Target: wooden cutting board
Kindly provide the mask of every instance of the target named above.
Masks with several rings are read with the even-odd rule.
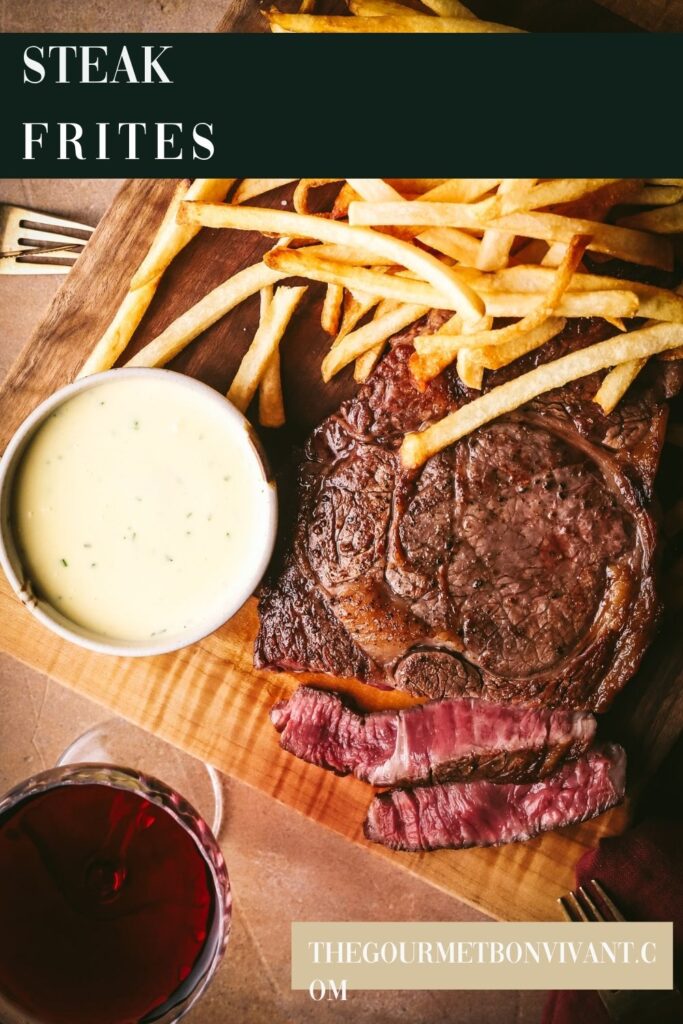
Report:
[[[292,692],[303,677],[254,671],[251,650],[258,621],[253,599],[223,629],[187,650],[155,658],[121,659],[88,653],[52,635],[35,621],[12,594],[3,577],[0,583],[0,647],[10,654],[291,807],[486,912],[507,919],[556,919],[556,897],[571,886],[576,859],[602,835],[623,829],[627,813],[621,808],[592,822],[526,843],[502,848],[417,855],[391,853],[363,840],[361,827],[371,795],[370,788],[352,778],[340,779],[281,752],[267,713],[273,702]],[[73,378],[90,347],[108,323],[158,223],[175,183],[168,181],[132,181],[125,184],[56,297],[46,317],[13,368],[0,394],[0,450],[25,416],[47,395]],[[676,637],[665,632],[609,720],[604,734],[627,739],[632,766],[632,792],[652,775],[683,726],[683,653]],[[290,445],[354,390],[351,374],[341,375],[332,386],[321,385],[319,368],[324,339],[318,323],[322,289],[312,285],[284,343],[283,370],[290,428],[281,436],[265,438],[275,461],[282,459]],[[135,337],[132,348],[137,349],[231,272],[254,261],[266,245],[250,234],[204,230],[173,263]],[[170,365],[225,390],[254,331],[258,315],[257,296],[212,327]],[[382,692],[352,681],[333,682],[312,675],[305,678],[348,690],[367,708],[410,703],[408,695]],[[287,193],[280,191],[270,201],[278,205]]]

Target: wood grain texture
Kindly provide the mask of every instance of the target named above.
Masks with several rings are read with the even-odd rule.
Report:
[[[501,848],[420,855],[391,853],[364,841],[360,830],[371,795],[371,789],[353,778],[339,779],[281,752],[267,711],[305,679],[346,690],[365,708],[406,705],[411,699],[408,695],[377,690],[352,681],[259,672],[252,667],[252,647],[257,624],[253,599],[222,630],[187,650],[155,658],[119,659],[92,654],[66,643],[41,627],[18,602],[3,579],[0,585],[0,648],[21,660],[310,817],[484,911],[507,919],[552,919],[557,917],[555,899],[572,885],[575,861],[601,835],[623,829],[627,811],[619,809],[591,822],[523,844]],[[15,428],[40,400],[74,377],[87,352],[113,314],[163,212],[175,182],[159,180],[126,182],[56,297],[44,321],[19,358],[0,393],[0,444],[3,449]],[[680,733],[683,716],[683,655],[675,632],[663,635],[607,722],[604,735],[626,738],[637,772],[632,778],[631,791],[652,774]],[[354,389],[350,370],[329,387],[320,383],[320,360],[325,342],[318,322],[323,287],[312,286],[283,346],[283,369],[290,428],[264,438],[275,461],[284,457],[295,442]],[[267,244],[243,233],[205,230],[176,258],[136,334],[130,351],[137,349],[208,290],[257,257]],[[254,297],[202,335],[171,365],[225,390],[257,324],[258,298]],[[287,199],[282,189],[269,198],[276,205]]]

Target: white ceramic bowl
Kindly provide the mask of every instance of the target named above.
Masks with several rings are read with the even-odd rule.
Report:
[[[45,626],[60,636],[78,645],[100,653],[127,656],[147,656],[165,653],[191,645],[216,630],[231,618],[254,591],[262,578],[273,551],[277,527],[277,493],[262,450],[251,424],[223,395],[207,385],[185,375],[163,369],[121,368],[83,378],[60,389],[38,406],[24,421],[13,436],[0,462],[0,563],[13,589],[27,609]],[[173,378],[174,382],[200,393],[205,401],[213,403],[230,424],[238,427],[234,435],[242,439],[249,457],[256,463],[268,485],[262,493],[264,529],[262,545],[257,562],[243,567],[243,579],[217,614],[215,608],[195,628],[176,635],[165,635],[155,642],[122,640],[95,633],[68,619],[50,604],[34,595],[14,539],[11,521],[12,491],[16,472],[28,444],[38,429],[50,414],[77,394],[105,383],[142,376],[163,379]]]

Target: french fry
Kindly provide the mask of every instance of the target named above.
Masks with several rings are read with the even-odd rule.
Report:
[[[391,178],[386,180],[401,194],[416,194],[421,195],[444,184],[447,179],[429,178]]]
[[[354,371],[354,380],[358,383],[365,383],[380,359],[386,345],[385,341],[379,343],[355,360]]]
[[[637,376],[647,361],[645,357],[624,362],[616,366],[606,375],[594,397],[594,401],[600,406],[606,415],[611,413]]]
[[[354,380],[358,383],[364,383],[369,377],[380,358],[385,348],[388,339],[382,339],[364,353],[356,358],[354,368]],[[388,300],[382,300],[378,305],[373,315],[374,320],[398,308],[401,304]]]
[[[180,210],[181,221],[216,227],[229,227],[241,230],[274,231],[280,234],[317,238],[321,241],[337,244],[362,246],[370,253],[388,258],[413,271],[449,298],[455,308],[468,321],[478,320],[484,314],[484,304],[477,294],[459,279],[457,275],[433,256],[411,244],[375,231],[359,229],[328,219],[278,210],[269,210],[253,207],[208,203],[183,203]]]
[[[411,12],[405,16],[357,17],[314,15],[286,14],[272,10],[264,13],[272,31],[307,33],[458,33],[519,33],[523,30],[469,17],[454,18],[449,17],[436,18]]]
[[[564,260],[556,272],[549,290],[529,313],[518,322],[499,329],[479,331],[475,333],[465,331],[460,335],[451,336],[435,335],[416,339],[415,346],[420,358],[410,362],[419,380],[424,381],[436,376],[447,366],[463,347],[476,348],[502,345],[520,338],[552,316],[568,286],[585,250],[588,239],[583,236],[575,236],[570,243]]]
[[[241,411],[245,412],[258,387],[273,354],[277,349],[291,318],[306,290],[305,286],[297,287],[281,287],[276,290],[251,344],[240,365],[227,394],[228,399]]]
[[[485,369],[498,369],[507,365],[529,352],[537,349],[557,335],[565,328],[567,321],[565,317],[551,317],[542,324],[513,340],[501,345],[484,347],[476,351],[476,357]]]
[[[608,185],[613,185],[621,179],[570,179],[555,179],[536,184],[529,188],[512,189],[504,192],[499,188],[494,208],[499,216],[515,212],[530,211],[575,201],[601,189]],[[524,179],[509,179],[513,181],[524,182]]]
[[[314,12],[316,4],[316,0],[301,0],[299,8],[299,13],[303,14],[310,13]]]
[[[376,318],[369,323],[349,333],[333,346],[322,362],[322,378],[326,383],[337,373],[354,360],[361,356],[380,342],[384,341],[428,312],[430,307],[407,304]]]
[[[449,179],[434,187],[422,195],[422,199],[435,202],[471,203],[480,199],[501,183],[501,179],[491,178],[485,179],[479,178],[462,179]]]
[[[683,295],[673,291],[634,281],[600,275],[576,272],[572,277],[567,294],[580,291],[584,292],[612,290],[622,291],[626,289],[637,296],[639,301],[638,314],[651,319],[683,323]],[[486,300],[489,292],[503,291],[516,292],[545,292],[550,286],[555,272],[552,268],[524,265],[505,268],[492,274],[466,277],[469,282]],[[610,317],[605,313],[605,320]]]
[[[334,203],[331,214],[331,219],[336,220],[343,219],[347,217],[349,205],[358,198],[357,193],[345,182],[339,192]]]
[[[338,331],[341,315],[341,310],[344,294],[344,290],[343,286],[336,284],[328,284],[322,309],[321,316],[321,325],[324,331],[331,335],[336,335]]]
[[[256,178],[244,178],[239,184],[234,193],[231,201],[236,204],[239,204],[293,182],[298,179]]]
[[[683,201],[683,187],[677,186],[653,186],[645,185],[629,199],[629,204],[650,206],[669,205]]]
[[[672,205],[663,206],[623,218],[619,223],[627,227],[650,231],[659,234],[674,234],[683,232],[683,201]]]
[[[458,353],[456,364],[457,373],[464,384],[471,389],[480,390],[483,383],[484,366],[479,357],[480,354],[478,350],[463,348]],[[477,326],[477,330],[490,330],[494,321],[490,315],[482,319],[481,323]],[[461,328],[463,334],[473,333],[473,326],[465,324]],[[448,333],[443,327],[443,333]]]
[[[630,282],[623,281],[624,289],[617,290],[565,292],[554,311],[558,315],[569,317],[590,317],[595,316],[604,318],[621,317],[629,318],[641,314],[642,310],[637,294],[629,288]],[[539,296],[526,293],[482,293],[481,296],[485,302],[487,313],[495,317],[525,317],[532,313],[538,305]]]
[[[528,212],[507,215],[495,220],[492,226],[513,231],[520,236],[568,244],[574,235],[581,234],[591,236],[587,249],[621,259],[667,270],[671,269],[673,262],[673,250],[668,241],[643,232],[599,222],[542,212]]]
[[[191,184],[185,180],[178,185],[160,226],[145,257],[133,276],[126,294],[109,326],[97,342],[78,374],[78,378],[109,369],[114,365],[127,346],[150,303],[155,293],[162,275],[173,259],[198,232],[197,226],[176,224],[176,218],[180,205],[184,199],[203,199],[218,200],[224,198],[235,179],[195,179]]]
[[[420,432],[407,433],[399,451],[405,468],[417,468],[434,454],[487,423],[524,405],[540,395],[565,385],[571,381],[634,359],[643,359],[683,344],[683,324],[657,324],[586,347],[540,366],[495,388]]]
[[[303,250],[279,249],[266,253],[264,260],[268,266],[290,276],[300,276],[319,282],[338,285],[380,298],[386,298],[401,302],[428,305],[438,308],[452,308],[454,304],[450,298],[436,290],[429,284],[397,275],[386,274],[378,270],[335,263],[312,255]]]
[[[350,290],[346,292],[341,326],[338,334],[333,343],[332,349],[348,334],[354,329],[357,325],[379,302],[378,297],[361,293],[355,293]]]
[[[349,224],[358,227],[413,227],[421,231],[429,227],[450,228],[485,229],[493,218],[487,215],[492,199],[485,200],[480,203],[467,203],[431,202],[423,199],[411,202],[385,200],[379,201],[352,202],[349,208]]]
[[[281,377],[281,365],[279,346],[273,353],[268,362],[259,386],[259,422],[263,427],[278,428],[285,424],[285,413]]]
[[[570,317],[574,318],[596,316],[606,318],[612,314],[616,317],[632,317],[638,313],[638,298],[632,291],[614,291],[565,293],[554,312],[555,316]],[[468,339],[459,331],[451,336],[445,334],[441,339],[435,335],[415,339],[416,352],[411,359],[411,365],[417,380],[424,382],[435,376],[456,357],[459,349],[468,347]],[[488,313],[496,317],[529,316],[537,308],[538,299],[526,294],[493,293],[485,296]],[[507,341],[499,342],[497,346],[484,344],[481,349],[488,352],[497,347],[501,349],[501,358],[505,358],[504,354],[517,349],[516,340],[522,346],[526,333],[519,329],[511,333]]]
[[[479,247],[476,263],[477,268],[483,270],[494,270],[505,266],[508,257],[514,241],[515,236],[508,232],[504,232],[494,229],[488,229],[484,234]],[[513,202],[518,201],[532,189],[536,179],[505,179],[499,186],[497,198],[503,200],[507,199]]]
[[[171,323],[163,332],[150,342],[128,361],[127,366],[141,366],[152,367],[163,366],[177,355],[200,334],[237,305],[262,289],[280,280],[284,275],[272,270],[263,263],[259,262],[239,272],[220,285]]]
[[[274,285],[268,285],[260,289],[259,296],[260,304],[259,315],[261,321],[266,315],[273,299],[274,291]]]
[[[299,181],[294,192],[293,199],[293,205],[296,212],[303,214],[310,214],[308,202],[309,193],[315,189],[342,179],[324,179],[302,178]]]
[[[463,383],[469,388],[475,390],[481,390],[483,382],[484,367],[478,358],[478,354],[469,349],[463,349],[457,354],[456,365],[457,373]]]
[[[321,257],[337,262],[359,266],[386,267],[395,265],[394,261],[373,255],[359,247],[344,245],[320,244],[315,243],[301,248],[308,254]]]
[[[490,217],[492,198],[476,204],[429,203],[422,200],[409,203],[373,203],[353,202],[349,208],[349,222],[355,226],[432,226],[470,228],[495,228],[524,237],[568,244],[575,235],[590,235],[589,249],[628,261],[670,271],[673,261],[673,250],[668,240],[630,228],[543,212],[512,213],[499,217]]]
[[[466,265],[475,266],[479,249],[479,241],[455,228],[429,230],[424,232],[414,232],[420,242]],[[422,197],[424,201],[455,202],[470,202],[484,194],[497,183],[497,179],[451,179],[426,192]],[[369,202],[396,201],[405,201],[398,191],[382,179],[347,179],[347,182],[362,199]]]
[[[441,17],[447,17],[470,18],[477,20],[477,16],[461,3],[457,0],[424,0],[425,6]]]
[[[395,2],[395,0],[347,0],[347,4],[351,12],[358,16],[373,17],[391,15],[397,15],[399,16],[416,14],[414,10],[406,5]]]
[[[267,365],[259,385],[259,422],[262,426],[274,428],[282,426],[285,422],[284,400],[282,390],[279,346],[273,353]],[[260,323],[263,322],[273,298],[273,285],[260,289]]]

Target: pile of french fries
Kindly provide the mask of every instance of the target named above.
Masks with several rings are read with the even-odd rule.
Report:
[[[199,180],[181,184],[112,324],[86,361],[81,375],[110,368],[121,356],[171,259],[202,226],[255,232],[277,240],[258,263],[242,269],[195,304],[128,361],[131,366],[162,366],[240,302],[260,292],[260,324],[227,395],[244,412],[258,392],[260,423],[276,427],[285,422],[278,347],[307,287],[282,284],[292,276],[326,285],[321,321],[332,342],[321,363],[324,382],[353,362],[355,380],[366,381],[391,337],[435,309],[451,314],[439,330],[416,335],[410,367],[419,388],[453,364],[466,387],[482,390],[486,371],[504,367],[555,338],[570,318],[601,317],[614,325],[613,337],[542,365],[484,393],[444,419],[404,438],[400,454],[406,467],[415,467],[474,429],[567,382],[607,369],[594,398],[606,414],[612,411],[650,357],[683,358],[683,292],[590,272],[585,259],[613,259],[666,272],[674,267],[676,235],[683,231],[683,179],[296,179],[292,210],[253,205],[253,201],[294,179]],[[312,197],[323,186],[334,186],[335,197],[324,212],[312,212]]]
[[[521,30],[480,19],[459,0],[423,0],[422,4],[413,6],[393,0],[346,0],[351,17],[315,13],[316,0],[301,0],[298,13],[283,13],[274,8],[264,13],[271,31],[281,33],[500,33],[518,32]]]

